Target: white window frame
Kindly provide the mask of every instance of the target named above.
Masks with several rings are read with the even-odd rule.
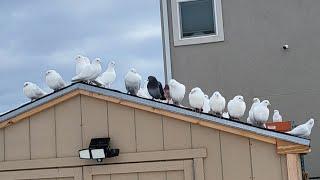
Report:
[[[181,32],[181,21],[179,3],[184,2],[197,1],[199,0],[171,0],[172,13],[173,31],[174,42],[174,46],[179,46],[197,44],[216,42],[219,42],[224,41],[223,21],[222,14],[222,9],[221,0],[211,0],[213,1],[215,17],[215,23],[216,33],[214,34],[201,36],[191,37],[182,37]]]

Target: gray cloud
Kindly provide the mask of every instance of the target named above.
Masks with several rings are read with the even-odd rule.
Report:
[[[22,95],[22,85],[24,81],[31,81],[36,83],[46,89],[43,76],[45,71],[49,69],[55,69],[62,74],[66,80],[70,80],[74,73],[74,57],[78,54],[82,54],[87,56],[91,59],[98,57],[102,58],[104,69],[110,59],[115,60],[117,64],[116,68],[118,77],[113,87],[124,91],[124,86],[122,80],[125,74],[130,67],[135,67],[145,78],[151,74],[158,76],[160,80],[164,80],[163,70],[159,0],[144,0],[132,1],[114,0],[74,1],[68,0],[46,1],[24,1],[12,0],[12,1],[0,1],[0,63],[0,82],[6,86],[0,88],[0,112],[10,109],[28,100]]]

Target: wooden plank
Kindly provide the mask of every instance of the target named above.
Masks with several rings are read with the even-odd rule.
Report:
[[[107,165],[93,166],[91,170],[91,174],[93,175],[118,174],[137,173],[150,172],[173,171],[180,170],[184,170],[185,166],[184,165],[184,161],[168,161],[164,162],[155,162],[135,163],[119,164]],[[192,163],[190,168],[192,169]],[[193,162],[190,160],[189,160],[189,161]]]
[[[31,159],[36,159],[51,158],[56,157],[56,140],[55,127],[54,108],[49,108],[35,115],[30,117],[30,131],[31,155]]]
[[[223,180],[246,179],[251,179],[251,165],[250,156],[249,139],[247,138],[241,137],[233,134],[221,132],[220,137],[221,135],[221,148],[223,171]]]
[[[193,160],[185,160],[183,161],[184,169],[184,180],[193,180],[194,178],[193,162]]]
[[[203,158],[195,158],[194,161],[194,172],[195,176],[194,174],[196,180],[205,180],[204,171],[204,165]]]
[[[30,110],[26,112],[20,114],[15,117],[0,123],[0,129],[3,128],[4,128],[17,123],[22,120],[27,118],[44,110],[54,106],[71,98],[75,96],[80,94],[80,90],[76,90],[65,95],[52,100],[44,104]]]
[[[192,148],[197,148],[206,147],[208,156],[205,158],[203,163],[205,175],[205,179],[209,179],[222,180],[222,168],[221,157],[220,140],[220,136],[219,131],[209,128],[198,125],[193,124],[191,127],[192,139]]]
[[[304,154],[309,153],[311,152],[311,148],[310,146],[306,146],[293,143],[285,141],[279,140],[277,140],[277,153],[280,154],[290,154],[288,153],[295,154]]]
[[[55,106],[56,131],[57,154],[57,157],[71,157],[78,156],[78,150],[82,149],[82,145],[81,124],[81,115],[80,100],[80,96],[78,96],[64,102],[64,103]]]
[[[103,100],[98,99],[86,96],[81,96],[81,100],[82,120],[83,146],[85,147],[89,147],[90,141],[93,138],[104,137],[108,137],[108,129],[107,108],[107,102]]]
[[[28,160],[18,161],[14,161],[0,162],[0,171],[16,170],[29,169],[48,168],[61,167],[69,167],[89,165],[113,164],[118,163],[148,162],[155,161],[176,160],[185,159],[202,158],[207,157],[206,150],[207,149],[202,148],[198,149],[188,149],[178,150],[160,151],[148,152],[128,153],[124,153],[115,158],[108,159],[99,164],[95,161],[88,161],[79,159],[79,157],[56,158],[48,159]]]
[[[137,150],[138,152],[163,150],[163,135],[162,118],[161,116],[156,114],[145,111],[139,110],[135,110],[135,118],[136,130],[137,146]]]
[[[251,146],[251,152],[252,170],[254,179],[265,180],[282,180],[281,165],[280,155],[278,154],[277,154],[275,145],[266,143],[259,141],[255,140],[251,140],[250,142]]]
[[[179,149],[187,148],[191,148],[191,136],[190,123],[185,122],[170,118],[166,117],[163,117],[164,146],[165,151],[166,150]]]
[[[29,119],[17,123],[15,126],[12,126],[5,128],[5,159],[6,161],[21,160],[25,160],[30,159],[30,148]]]
[[[301,180],[302,178],[301,174],[300,161],[299,154],[288,154],[286,155],[287,161],[287,168],[288,176],[288,180]]]
[[[136,152],[136,136],[135,127],[134,114],[134,110],[135,109],[124,106],[117,104],[112,103],[108,103],[108,109],[109,131],[109,135],[111,139],[111,146],[115,148],[119,148],[122,153],[132,152]]]

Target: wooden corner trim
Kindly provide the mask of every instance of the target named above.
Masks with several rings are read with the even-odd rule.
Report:
[[[287,166],[288,180],[302,180],[301,169],[300,163],[300,159],[299,154],[291,154],[291,153],[286,155],[287,161]]]
[[[309,146],[302,145],[280,140],[277,140],[277,153],[280,154],[303,154],[310,153],[311,151],[311,147]]]

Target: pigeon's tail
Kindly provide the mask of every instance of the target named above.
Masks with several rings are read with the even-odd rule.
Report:
[[[81,81],[78,76],[76,76],[72,78],[71,82],[77,82]]]
[[[103,86],[103,84],[98,78],[92,81],[92,82],[97,85],[99,86]]]

